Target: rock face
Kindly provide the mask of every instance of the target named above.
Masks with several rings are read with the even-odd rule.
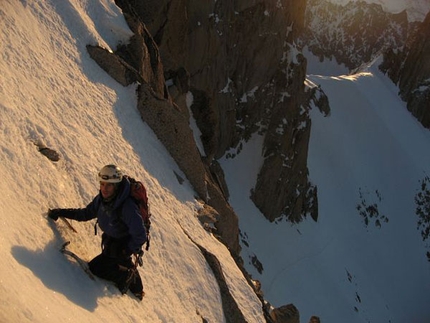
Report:
[[[271,319],[275,322],[278,323],[300,323],[300,316],[298,311],[296,307],[292,304],[288,304],[274,309],[270,314]]]
[[[430,128],[430,41],[430,11],[424,21],[412,39],[411,46],[405,59],[403,67],[400,73],[399,85],[401,98],[407,102],[407,107],[412,113],[426,128]]]
[[[243,143],[257,132],[265,136],[261,154],[265,157],[257,181],[250,195],[257,206],[270,221],[283,216],[292,221],[299,222],[307,213],[317,217],[317,209],[314,204],[316,191],[308,181],[307,152],[310,129],[304,83],[306,72],[306,61],[298,51],[291,45],[302,31],[306,0],[266,0],[242,1],[219,0],[214,2],[157,0],[117,0],[118,4],[128,16],[129,20],[142,21],[158,47],[170,98],[177,108],[178,115],[183,115],[184,121],[189,119],[184,97],[189,92],[193,95],[192,113],[202,133],[202,139],[205,151],[202,160],[211,170],[215,160],[227,154],[232,157],[239,153]],[[146,121],[154,105],[147,94],[140,93],[147,100],[141,106]],[[220,189],[217,181],[214,190],[220,190],[228,199],[228,189]],[[163,113],[167,109],[160,108],[158,114]]]
[[[105,71],[121,85],[126,86],[136,82],[143,82],[143,79],[138,71],[136,70],[120,57],[116,55],[112,55],[112,53],[105,49],[100,47],[91,45],[87,45],[86,47],[90,57],[94,59],[99,65]]]
[[[408,22],[406,11],[395,14],[385,13],[380,5],[370,4],[363,1],[351,2],[343,6],[335,4],[322,0],[309,0],[305,18],[306,29],[300,39],[300,44],[307,47],[311,52],[322,60],[326,58],[335,58],[337,62],[352,70],[364,63],[370,61],[382,52],[384,53],[384,59],[380,69],[384,72],[399,86],[402,99],[407,102],[408,109],[425,127],[430,128],[430,62],[428,58],[430,53],[430,19],[428,14],[423,22]]]
[[[426,128],[430,128],[430,27],[430,13],[428,13],[424,21],[418,25],[415,32],[407,40],[405,47],[400,50],[392,49],[391,48],[384,52],[384,59],[379,68],[391,78],[395,84],[399,86],[401,98],[407,103],[407,108]]]
[[[350,1],[344,6],[335,4],[322,0],[308,0],[305,23],[306,29],[301,41],[303,45],[307,45],[310,51],[322,60],[326,58],[335,58],[337,62],[352,70],[358,67],[364,62],[368,62],[379,52],[388,48],[402,48],[408,35],[414,26],[409,24],[406,11],[395,14],[385,13],[380,5],[367,3],[363,1]]]

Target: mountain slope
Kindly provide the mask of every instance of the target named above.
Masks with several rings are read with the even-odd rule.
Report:
[[[261,304],[237,267],[226,248],[202,228],[195,215],[200,206],[188,182],[180,185],[174,173],[182,174],[153,133],[141,120],[136,108],[135,86],[124,88],[115,82],[91,60],[85,49],[86,44],[99,44],[113,49],[119,41],[125,41],[130,34],[121,13],[112,1],[6,1],[2,3],[0,37],[1,60],[0,101],[0,168],[3,175],[0,183],[1,255],[3,264],[0,268],[0,322],[99,322],[103,321],[162,322],[221,322],[225,321],[219,287],[213,274],[197,246],[188,237],[184,231],[195,241],[217,256],[221,263],[232,294],[249,322],[263,322]],[[147,187],[153,214],[152,247],[145,255],[141,271],[147,294],[142,304],[129,297],[121,296],[114,287],[100,280],[91,282],[77,265],[70,264],[58,250],[64,240],[72,240],[70,248],[88,260],[99,252],[100,237],[94,237],[93,223],[73,223],[79,234],[68,231],[61,223],[52,224],[44,217],[48,207],[81,207],[87,204],[98,191],[95,174],[102,165],[112,162],[122,166],[126,173],[142,179]],[[58,151],[62,160],[54,164],[38,152],[35,142],[41,141]]]
[[[266,298],[277,306],[288,300],[296,305],[304,321],[312,315],[318,315],[324,322],[428,322],[430,315],[427,303],[430,294],[429,265],[426,255],[429,245],[423,242],[417,229],[418,217],[415,213],[415,196],[420,190],[420,183],[430,170],[430,154],[426,148],[430,141],[430,134],[409,113],[397,94],[398,90],[376,67],[381,61],[377,61],[355,75],[324,76],[308,75],[308,86],[320,85],[330,100],[331,112],[326,117],[315,107],[311,112],[312,123],[308,162],[311,181],[317,186],[320,216],[317,223],[308,220],[295,226],[283,221],[271,224],[264,221],[256,208],[246,200],[261,162],[257,147],[261,144],[261,138],[255,137],[243,149],[241,154],[233,159],[226,159],[222,162],[231,191],[231,203],[239,216],[242,235],[243,258],[253,277],[261,281]]]
[[[8,1],[0,9],[0,69],[0,168],[2,176],[0,183],[0,231],[2,264],[0,268],[0,322],[203,322],[228,322],[224,315],[219,287],[209,266],[198,248],[189,237],[217,256],[220,261],[230,290],[248,322],[264,322],[260,303],[231,258],[227,249],[202,228],[195,215],[200,206],[188,182],[179,183],[175,174],[183,175],[149,127],[142,122],[136,108],[135,86],[124,88],[109,77],[88,57],[85,47],[88,43],[114,48],[119,40],[125,41],[130,33],[117,7],[110,1]],[[260,154],[263,137],[253,136],[236,157],[221,160],[229,187],[230,201],[240,218],[243,258],[254,278],[261,280],[265,296],[275,307],[292,302],[296,305],[304,323],[312,315],[319,315],[323,322],[428,322],[430,315],[427,302],[430,294],[429,265],[426,259],[428,248],[417,229],[414,199],[423,178],[430,172],[429,134],[407,111],[397,95],[398,89],[376,70],[377,63],[354,75],[320,76],[310,75],[307,82],[310,87],[320,84],[331,102],[331,115],[325,116],[315,107],[309,112],[312,119],[311,139],[308,162],[310,179],[318,188],[320,216],[317,223],[311,220],[295,225],[282,220],[270,224],[250,201],[249,194],[262,162]],[[43,215],[49,207],[78,207],[86,205],[97,192],[96,173],[101,166],[111,162],[119,164],[131,175],[142,179],[148,189],[153,215],[152,247],[145,255],[141,271],[147,294],[143,303],[122,295],[113,286],[100,280],[91,282],[78,266],[69,262],[57,251],[64,240],[72,240],[71,247],[87,260],[98,253],[100,238],[94,236],[93,223],[73,223],[79,234],[68,231],[61,222],[53,224]],[[54,164],[39,153],[35,143],[40,141],[60,152],[61,160]]]

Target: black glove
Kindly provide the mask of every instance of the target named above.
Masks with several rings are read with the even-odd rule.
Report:
[[[136,250],[131,252],[129,248],[126,248],[123,252],[126,257],[130,257],[134,255],[136,260],[141,267],[143,264],[143,262],[142,257],[144,253],[142,249]]]
[[[57,221],[59,216],[61,216],[61,214],[62,210],[60,209],[49,209],[48,212],[48,217],[55,221]]]
[[[143,250],[140,249],[140,250],[134,253],[136,257],[137,261],[139,265],[139,266],[143,266],[143,262],[142,257],[144,254]]]
[[[127,246],[123,251],[123,253],[124,255],[130,257],[128,256],[137,255],[135,256],[143,255],[143,251],[141,249],[137,250],[137,248],[135,251],[131,251]]]

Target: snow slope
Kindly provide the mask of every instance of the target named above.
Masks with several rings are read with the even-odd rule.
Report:
[[[210,322],[225,322],[219,288],[212,272],[200,251],[183,232],[218,257],[233,295],[249,322],[263,322],[261,304],[232,260],[227,249],[202,228],[195,215],[200,206],[188,182],[180,186],[173,172],[182,173],[147,125],[142,122],[136,109],[135,86],[124,88],[113,80],[91,60],[85,49],[86,44],[97,44],[112,48],[129,37],[130,31],[113,0],[57,0],[22,1],[4,0],[0,9],[0,172],[0,222],[0,322],[202,322],[203,318]],[[64,240],[71,240],[70,248],[88,260],[100,252],[100,236],[94,237],[93,223],[73,223],[79,233],[70,232],[61,222],[53,223],[47,220],[45,213],[49,207],[83,207],[98,193],[96,173],[106,163],[116,163],[132,176],[142,179],[147,186],[153,217],[151,249],[144,255],[144,266],[140,269],[146,291],[145,299],[141,303],[130,297],[121,295],[114,286],[101,280],[91,281],[77,265],[70,262],[58,250]],[[40,141],[58,151],[62,159],[56,164],[39,153],[34,143]]]

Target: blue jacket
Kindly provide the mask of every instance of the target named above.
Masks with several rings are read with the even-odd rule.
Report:
[[[117,195],[114,200],[108,203],[104,202],[100,192],[85,208],[79,209],[73,209],[73,212],[68,212],[63,216],[79,221],[86,221],[97,218],[99,227],[109,236],[114,238],[119,239],[129,236],[127,247],[129,253],[137,252],[145,242],[147,238],[146,232],[142,218],[140,214],[138,205],[130,196],[130,183],[127,178],[123,178],[118,191]]]

